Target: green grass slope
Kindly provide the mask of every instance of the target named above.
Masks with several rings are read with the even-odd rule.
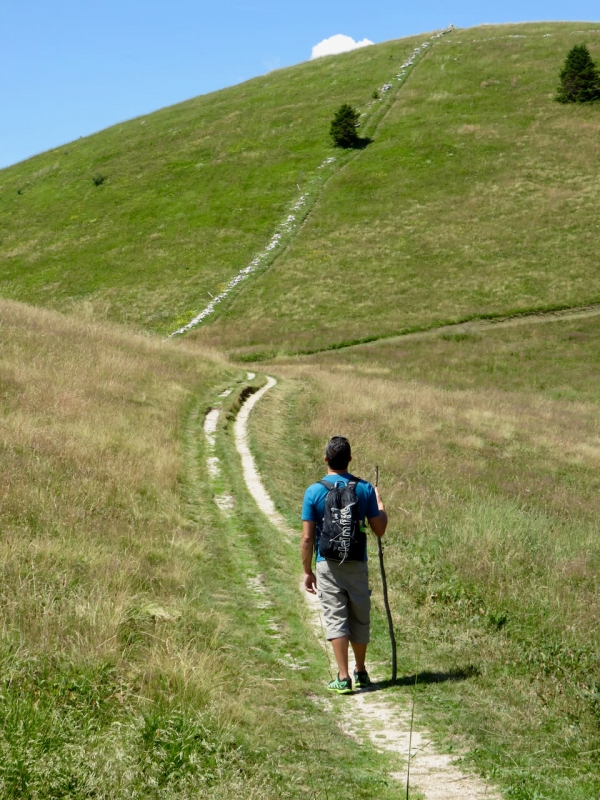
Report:
[[[600,274],[597,263],[597,210],[600,197],[600,104],[562,105],[554,101],[558,71],[570,46],[586,41],[596,61],[600,58],[600,25],[576,23],[484,27],[458,31],[439,40],[413,70],[372,144],[331,179],[310,219],[284,256],[264,276],[245,285],[220,319],[197,335],[201,340],[231,347],[245,354],[323,348],[348,340],[376,337],[476,316],[584,304],[600,300]]]
[[[0,171],[0,296],[63,310],[75,310],[168,333],[191,318],[242,268],[263,248],[300,193],[310,187],[323,160],[334,153],[326,132],[334,110],[343,101],[366,107],[373,90],[394,75],[416,40],[407,39],[278,71],[235,87],[198,98],[122,124]],[[369,110],[380,112],[381,104]]]

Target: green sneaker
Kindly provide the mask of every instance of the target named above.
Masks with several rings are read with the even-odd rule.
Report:
[[[372,683],[367,671],[363,671],[359,672],[355,670],[353,674],[354,678],[355,687],[358,689],[366,688],[372,685]]]
[[[339,673],[337,678],[328,683],[327,689],[334,692],[341,694],[349,694],[353,692],[352,685],[352,679],[349,677],[343,680],[340,680]]]

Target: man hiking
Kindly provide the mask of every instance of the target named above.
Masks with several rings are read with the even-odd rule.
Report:
[[[347,470],[352,457],[350,443],[344,436],[333,436],[326,446],[325,459],[328,469],[325,478],[309,487],[305,492],[302,510],[303,527],[301,549],[304,574],[304,586],[307,592],[318,595],[322,608],[327,638],[332,644],[338,668],[338,676],[328,684],[328,690],[347,695],[353,691],[353,684],[348,665],[348,652],[350,643],[355,657],[354,684],[355,688],[366,688],[371,682],[364,662],[370,635],[370,594],[368,583],[365,518],[378,538],[384,535],[388,520],[378,489],[366,481],[353,477]],[[316,553],[316,577],[312,568],[313,549]]]

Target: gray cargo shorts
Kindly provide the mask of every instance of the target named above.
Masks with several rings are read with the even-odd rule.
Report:
[[[368,567],[366,562],[347,562],[342,564],[329,560],[316,562],[317,578],[317,592],[322,608],[328,640],[345,636],[357,644],[368,644],[370,640],[370,593],[368,585]]]

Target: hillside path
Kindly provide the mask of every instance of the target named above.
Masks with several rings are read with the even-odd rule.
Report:
[[[331,177],[339,172],[336,161],[340,162],[342,170],[361,155],[364,148],[346,150],[344,156],[327,156],[315,170],[315,177],[310,181],[309,188],[302,191],[298,185],[300,195],[290,207],[276,228],[264,250],[254,257],[250,263],[239,270],[229,281],[219,294],[211,297],[211,301],[187,323],[170,333],[167,338],[179,336],[193,329],[213,314],[222,302],[227,299],[238,286],[251,275],[262,272],[286,253],[295,237],[303,228],[319,200]],[[383,101],[383,96],[391,89],[395,89],[390,94],[391,100],[379,114],[372,108],[370,112],[362,112],[361,117],[367,117],[361,123],[363,131],[368,130],[369,137],[375,134],[387,117],[397,100],[397,95],[415,67],[430,51],[430,47],[441,37],[455,29],[451,26],[432,35],[423,43],[415,48],[406,58],[395,78],[390,77],[391,83],[385,82],[381,90],[382,96],[378,102]],[[333,164],[337,165],[324,178],[317,173]],[[371,101],[365,107],[373,107],[375,102]]]
[[[595,303],[584,306],[559,310],[524,313],[490,319],[475,319],[436,327],[421,331],[415,331],[378,337],[366,342],[360,342],[334,347],[335,350],[366,348],[399,343],[406,341],[427,339],[446,334],[455,335],[474,333],[484,333],[492,330],[510,328],[533,324],[539,324],[563,321],[575,321],[600,316],[600,304]],[[329,352],[334,348],[326,348],[322,350],[311,351],[310,355],[320,352]]]
[[[449,755],[437,752],[427,731],[420,726],[411,730],[411,711],[407,697],[406,704],[392,703],[375,686],[373,691],[363,691],[341,698],[331,698],[344,704],[343,729],[345,733],[359,739],[369,738],[375,747],[398,755],[398,771],[392,773],[393,777],[406,786],[408,753],[410,748],[410,788],[422,793],[427,800],[501,800],[501,796],[478,776],[462,771]],[[248,443],[248,419],[251,411],[264,395],[276,385],[276,379],[269,377],[265,386],[246,400],[238,414],[234,430],[236,448],[241,458],[246,485],[262,513],[287,537],[293,534],[275,507],[262,481]],[[318,600],[300,589],[310,611],[313,628],[319,640],[323,644]],[[321,702],[318,707],[327,708],[330,704]]]

